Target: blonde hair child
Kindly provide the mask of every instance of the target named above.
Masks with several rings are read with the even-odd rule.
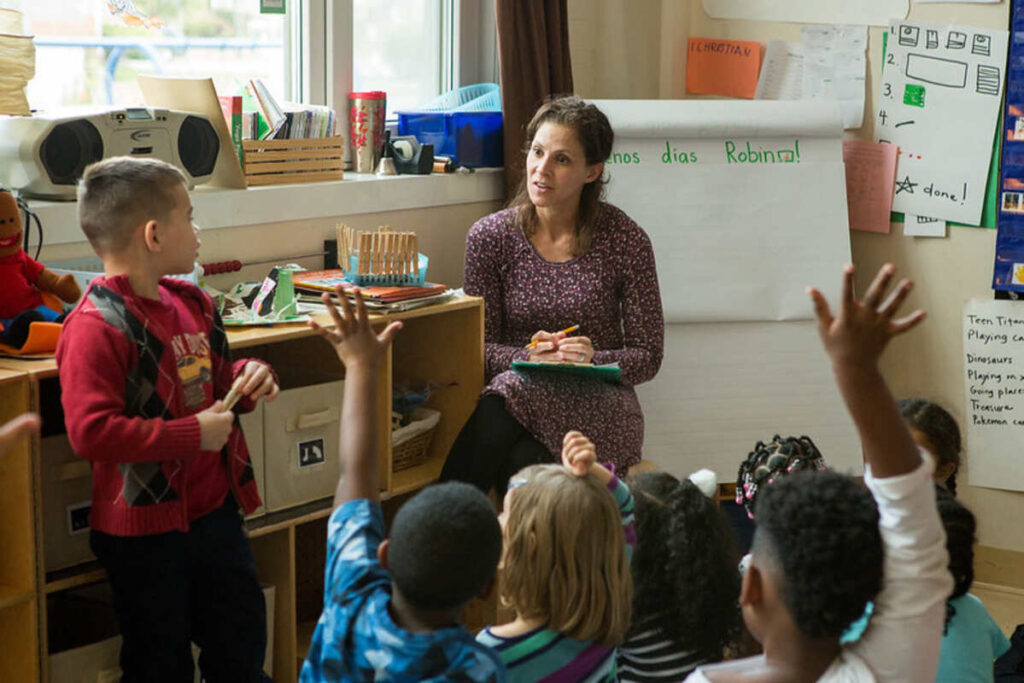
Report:
[[[508,668],[508,681],[535,681],[549,676],[562,680],[616,681],[615,649],[628,628],[633,589],[629,562],[636,540],[633,524],[633,499],[627,487],[597,461],[594,445],[582,434],[576,431],[565,434],[561,465],[535,465],[521,470],[511,480],[500,519],[504,536],[503,573],[500,599],[515,610],[516,619],[508,624],[484,629],[476,639],[496,650]]]

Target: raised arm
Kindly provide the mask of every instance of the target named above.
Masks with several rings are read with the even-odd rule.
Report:
[[[866,633],[849,648],[869,665],[878,683],[934,680],[941,643],[946,600],[952,588],[943,529],[938,517],[931,466],[920,455],[876,364],[888,341],[917,325],[925,316],[921,310],[900,318],[896,316],[912,285],[904,279],[889,296],[884,296],[895,270],[888,264],[879,271],[861,302],[853,296],[853,266],[845,268],[839,312],[834,316],[821,293],[811,289],[823,344],[831,359],[839,389],[860,434],[866,464],[865,481],[879,508],[879,530],[884,546],[883,587],[874,600],[874,611]]]
[[[618,362],[622,370],[622,378],[627,384],[635,385],[652,379],[657,373],[662,363],[665,327],[654,254],[649,238],[637,227],[637,238],[631,241],[631,249],[624,255],[622,268],[625,276],[621,291],[620,306],[624,336],[623,349],[597,350],[592,361],[598,364]]]
[[[878,361],[889,340],[915,327],[924,317],[924,312],[919,310],[900,318],[895,317],[913,284],[904,278],[889,297],[885,296],[895,269],[890,263],[879,270],[862,301],[857,301],[854,296],[854,267],[848,264],[844,269],[841,299],[838,312],[835,316],[821,292],[813,288],[808,290],[813,300],[822,342],[831,360],[839,389],[859,433],[865,459],[874,477],[880,479],[906,474],[920,467],[921,458],[918,450],[878,367]]]
[[[333,303],[329,294],[325,293],[322,298],[333,321],[334,329],[325,329],[312,320],[309,325],[333,346],[346,371],[341,419],[340,457],[342,474],[337,486],[334,501],[335,508],[354,499],[379,500],[379,480],[377,454],[377,369],[394,336],[402,326],[401,322],[391,322],[379,336],[372,330],[361,293],[356,289],[354,309],[340,285],[335,291],[341,303],[341,312]]]

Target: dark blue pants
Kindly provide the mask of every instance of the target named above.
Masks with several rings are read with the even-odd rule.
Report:
[[[113,590],[114,604],[123,639],[120,660],[124,683],[190,683],[193,679],[192,641],[200,648],[199,667],[207,683],[233,682],[244,683],[268,680],[262,672],[267,635],[265,605],[250,544],[243,531],[242,522],[232,495],[222,507],[192,523],[190,530],[137,537],[122,537],[91,531],[90,546],[107,572]]]

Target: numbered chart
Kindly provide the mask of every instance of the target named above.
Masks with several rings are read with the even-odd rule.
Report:
[[[886,33],[884,65],[876,105],[875,134],[878,141],[899,145],[893,210],[976,225],[981,218],[1003,88],[1009,32],[976,28],[893,22]]]

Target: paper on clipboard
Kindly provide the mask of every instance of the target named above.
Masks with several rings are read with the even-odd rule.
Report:
[[[621,368],[617,362],[599,365],[591,364],[560,362],[539,362],[519,360],[513,360],[512,367],[513,371],[542,372],[549,372],[596,378],[604,381],[617,382],[621,379]]]
[[[212,175],[207,184],[220,187],[246,189],[247,184],[238,161],[228,128],[211,78],[175,78],[140,74],[137,78],[145,100],[148,106],[198,113],[208,118],[216,131],[220,140],[220,148]]]

